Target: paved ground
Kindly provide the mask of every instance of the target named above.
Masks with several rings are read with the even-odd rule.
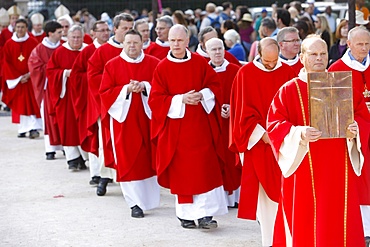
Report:
[[[89,171],[72,172],[68,171],[65,159],[61,152],[57,152],[57,158],[54,162],[45,160],[42,137],[34,140],[17,138],[17,126],[10,124],[10,117],[0,115],[0,172],[1,176],[0,209],[0,246],[12,247],[25,246],[29,247],[44,246],[139,246],[169,247],[178,246],[210,246],[214,247],[237,246],[256,247],[261,245],[261,237],[258,224],[253,221],[241,220],[236,218],[236,209],[231,209],[228,215],[215,217],[219,224],[218,228],[210,231],[195,229],[183,229],[175,217],[174,198],[165,188],[161,190],[161,204],[159,208],[146,212],[145,218],[141,219],[130,218],[130,211],[123,198],[118,184],[109,185],[107,195],[103,197],[96,196],[95,189],[88,184],[89,178]]]

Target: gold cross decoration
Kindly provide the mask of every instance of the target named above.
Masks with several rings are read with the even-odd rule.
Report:
[[[18,59],[21,63],[25,58],[21,53],[20,56],[19,55]]]
[[[368,88],[365,87],[365,89],[363,93],[363,94],[365,98],[369,98],[370,96],[370,91],[366,89]]]

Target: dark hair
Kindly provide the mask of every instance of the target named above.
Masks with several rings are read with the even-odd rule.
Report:
[[[55,21],[50,21],[46,22],[46,23],[44,27],[44,31],[47,37],[49,37],[49,32],[54,33],[57,29],[61,29],[62,27],[62,26],[59,22]]]
[[[262,19],[261,25],[262,27],[266,27],[270,30],[275,30],[276,28],[276,24],[274,20],[270,17],[264,17],[266,18]]]
[[[289,26],[291,21],[291,19],[290,14],[288,10],[282,8],[278,8],[277,11],[277,20],[279,20],[280,19],[285,26]]]
[[[27,28],[28,26],[28,24],[26,20],[24,19],[19,19],[14,23],[16,24],[20,23],[24,23],[26,26]]]
[[[97,21],[93,24],[92,29],[94,31],[96,31],[97,27],[97,25],[102,24],[107,24],[107,22],[99,20]]]
[[[223,9],[225,10],[232,7],[232,3],[230,2],[223,2],[222,5]]]
[[[301,20],[299,20],[294,24],[292,25],[297,28],[299,32],[299,35],[302,40],[308,35],[308,29],[309,29],[308,25],[305,21]],[[301,29],[304,32],[302,33],[301,34]]]
[[[134,29],[131,29],[125,33],[124,37],[126,37],[128,35],[138,35],[139,36],[141,41],[142,41],[142,36],[138,31]]]

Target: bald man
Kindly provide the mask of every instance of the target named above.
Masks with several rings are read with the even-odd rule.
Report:
[[[309,122],[307,74],[313,72],[324,72],[328,62],[328,54],[326,42],[316,35],[310,35],[302,42],[300,59],[304,67],[297,78],[289,81],[281,87],[274,98],[268,113],[267,121],[267,129],[273,151],[283,175],[278,214],[276,218],[273,246],[365,246],[358,195],[358,180],[363,164],[363,151],[368,149],[370,126],[370,116],[362,97],[353,97],[354,121],[348,127],[349,134],[348,138],[320,139],[322,132],[315,128],[311,127]]]
[[[272,246],[274,223],[277,210],[279,196],[281,173],[277,164],[274,158],[269,139],[266,132],[266,124],[267,112],[273,97],[279,88],[287,81],[291,79],[295,76],[294,72],[290,67],[279,60],[279,46],[276,40],[272,38],[263,38],[258,45],[258,51],[259,55],[251,62],[241,68],[235,78],[231,93],[230,108],[230,120],[231,128],[230,149],[235,152],[241,153],[243,168],[239,204],[238,217],[251,220],[256,220],[256,214],[261,227],[263,246]]]
[[[157,147],[156,154],[156,161],[158,181],[160,185],[171,190],[171,193],[176,195],[176,215],[179,219],[183,228],[196,228],[195,220],[198,220],[198,227],[202,229],[217,228],[217,222],[211,217],[228,213],[223,184],[221,168],[223,165],[222,160],[224,159],[220,140],[221,136],[221,122],[220,106],[221,93],[220,84],[216,73],[202,57],[186,49],[189,42],[188,28],[177,24],[170,29],[169,34],[170,52],[158,65],[154,73],[149,100],[149,105],[152,111],[152,139]]]

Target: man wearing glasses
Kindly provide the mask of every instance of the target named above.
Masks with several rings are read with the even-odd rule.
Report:
[[[157,20],[157,24],[155,30],[157,34],[158,37],[157,37],[155,42],[151,46],[146,49],[146,54],[152,55],[153,56],[161,60],[165,58],[170,50],[170,46],[168,40],[168,34],[170,29],[173,25],[173,22],[171,17],[167,16],[162,16]]]
[[[300,60],[298,55],[300,51],[300,47],[301,41],[299,37],[299,33],[297,29],[294,27],[285,27],[280,30],[279,31],[277,35],[277,41],[279,45],[280,48],[280,52],[279,57],[281,61],[282,62],[288,65],[293,69],[296,74],[297,77],[299,73],[299,72],[303,66]]]
[[[92,33],[95,38],[92,44],[88,45],[77,57],[73,65],[70,79],[70,83],[73,95],[72,99],[74,104],[74,109],[79,125],[79,136],[80,144],[83,150],[89,153],[89,166],[91,178],[90,184],[97,186],[100,179],[100,175],[101,165],[105,165],[102,159],[102,155],[95,155],[91,146],[91,141],[87,138],[88,134],[87,127],[88,114],[87,107],[89,94],[88,90],[87,73],[88,60],[99,47],[107,42],[109,38],[110,30],[107,23],[103,21],[96,21],[92,27]]]

